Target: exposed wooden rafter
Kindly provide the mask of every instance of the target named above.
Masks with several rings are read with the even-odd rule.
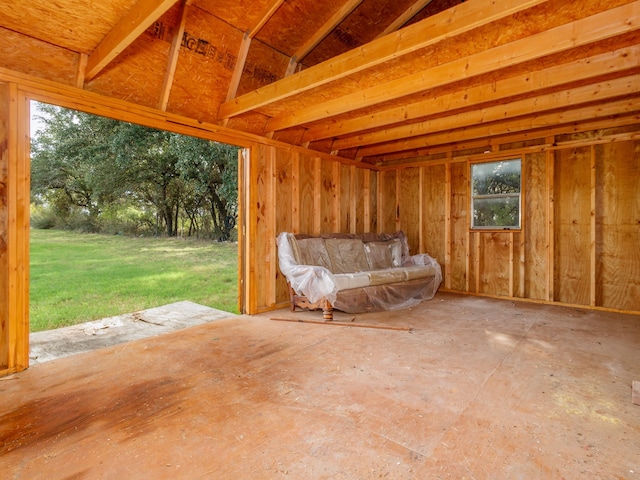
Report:
[[[85,75],[85,81],[91,80],[115,58],[155,21],[175,4],[177,0],[139,0],[123,18],[117,23],[88,57]]]
[[[232,117],[267,105],[394,59],[437,43],[442,40],[490,23],[546,1],[542,0],[480,0],[472,2],[463,3],[426,19],[402,30],[383,37],[317,65],[224,103],[219,107],[219,119]]]
[[[295,70],[299,62],[312,50],[351,13],[361,4],[363,0],[347,0],[325,23],[322,27],[315,32],[308,39],[291,57],[285,76],[291,75]]]
[[[318,104],[273,118],[267,122],[266,131],[279,130],[307,123],[404,97],[475,76],[496,71],[502,68],[515,65],[634,31],[640,29],[640,0],[533,35],[422,71]],[[389,35],[380,40],[393,37]]]
[[[492,101],[508,99],[513,96],[530,93],[543,89],[560,86],[572,82],[588,80],[600,76],[605,72],[609,74],[621,72],[637,67],[640,63],[640,46],[632,46],[540,70],[533,71],[517,76],[435,97],[429,97],[420,101],[337,122],[326,123],[310,128],[303,137],[303,141],[315,141],[326,138],[342,137],[362,131],[385,127],[398,123],[419,119],[427,115],[431,116]]]
[[[174,34],[174,36],[168,59],[168,64],[164,79],[159,102],[158,103],[158,109],[165,111],[167,107],[170,93],[174,78],[182,40],[185,29],[186,20],[190,5],[192,0],[181,0],[180,17],[178,28]]]
[[[250,46],[252,40],[278,9],[285,0],[272,0],[268,7],[255,24],[244,33],[230,82],[226,98],[227,101],[235,98],[247,57]]]

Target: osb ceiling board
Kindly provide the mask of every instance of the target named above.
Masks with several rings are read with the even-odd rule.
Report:
[[[153,108],[157,106],[163,81],[163,76],[166,69],[168,55],[170,44],[154,39],[146,32],[120,54],[117,60],[111,63],[94,79],[86,84],[85,89],[112,97]],[[144,88],[139,87],[144,84]]]
[[[0,2],[0,26],[49,43],[77,52],[90,53],[118,21],[132,6],[136,4],[138,0],[114,0],[102,1],[70,0],[14,0]]]
[[[272,0],[193,0],[192,5],[210,13],[237,29],[243,33],[253,27],[262,17]]]
[[[290,57],[318,30],[322,27],[325,23],[346,0],[331,2],[312,0],[288,0],[283,3],[259,32],[256,38],[269,45],[286,55]]]
[[[0,28],[0,67],[15,70],[23,73],[69,85],[73,85],[77,69],[78,56],[70,51],[36,39],[27,37],[16,32]]]
[[[419,12],[411,19],[406,23],[406,26],[416,23],[435,14],[460,4],[466,0],[432,0],[426,7]]]
[[[289,61],[289,57],[261,42],[256,40],[252,42],[251,47],[248,53],[240,84],[238,91],[238,96],[283,78]]]
[[[189,10],[183,43],[180,49],[176,71],[169,99],[170,111],[203,121],[213,121],[217,116],[218,106],[226,97],[236,60],[237,52],[243,35],[241,31],[199,8],[195,7]],[[168,44],[172,39],[163,38],[158,40]],[[159,70],[159,74],[164,75],[166,67]]]
[[[416,0],[396,0],[392,2],[385,0],[365,0],[348,16],[315,48],[304,58],[303,65],[308,66],[315,65],[373,40],[381,33],[398,17],[413,4]]]

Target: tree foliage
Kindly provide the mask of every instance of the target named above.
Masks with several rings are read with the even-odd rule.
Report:
[[[208,236],[219,239],[231,238],[237,212],[237,147],[181,135],[44,104],[38,104],[42,126],[32,140],[32,202],[40,216],[33,224],[98,232],[119,230],[125,233]]]
[[[473,227],[519,227],[520,221],[521,161],[517,160],[502,161],[474,164],[472,170],[473,218]]]

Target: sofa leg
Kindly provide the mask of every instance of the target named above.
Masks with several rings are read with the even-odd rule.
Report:
[[[332,321],[333,319],[333,308],[330,302],[326,301],[322,302],[323,318],[326,321]]]

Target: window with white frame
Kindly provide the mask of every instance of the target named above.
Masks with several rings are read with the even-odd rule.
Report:
[[[518,229],[521,225],[520,211],[521,207],[521,159],[511,159],[491,162],[475,163],[471,165],[471,206],[472,212],[471,229]]]

